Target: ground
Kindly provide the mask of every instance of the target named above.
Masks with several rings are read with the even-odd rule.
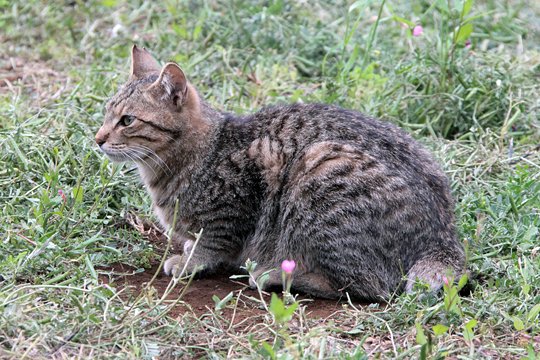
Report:
[[[177,316],[188,311],[201,315],[215,308],[214,295],[223,300],[232,292],[238,305],[232,309],[227,308],[223,310],[223,316],[229,317],[233,326],[247,322],[253,323],[255,319],[267,313],[261,304],[259,292],[249,287],[246,278],[231,278],[235,273],[218,272],[193,279],[189,286],[183,287],[181,282],[174,290],[168,293],[167,300],[175,303],[181,296],[181,300],[169,310],[169,316]],[[151,268],[139,269],[120,263],[98,270],[102,281],[111,286],[131,289],[129,295],[132,296],[146,289],[151,288],[160,296],[166,293],[172,281],[171,277],[165,275],[160,267],[160,263],[165,253],[167,238],[156,225],[130,214],[127,223],[132,226],[151,242],[161,258],[157,257],[150,263]],[[347,299],[333,300],[310,298],[303,296],[298,297],[305,307],[306,315],[311,318],[322,319],[334,316],[347,305]],[[265,301],[270,301],[270,294],[264,291],[262,295]],[[237,274],[243,274],[239,270]]]
[[[70,359],[75,358],[165,359],[174,358],[364,359],[369,358],[477,358],[534,359],[540,357],[540,85],[540,7],[535,1],[334,1],[175,1],[153,2],[108,0],[43,2],[0,0],[0,287],[0,358]],[[168,242],[151,224],[156,221],[148,197],[132,164],[113,165],[97,150],[93,138],[102,121],[104,103],[128,77],[129,52],[133,42],[150,49],[160,61],[176,60],[209,103],[228,112],[249,113],[265,105],[300,101],[330,103],[364,112],[403,127],[433,152],[448,176],[456,202],[456,223],[467,252],[467,266],[473,279],[458,279],[439,295],[397,294],[386,304],[298,298],[289,305],[247,288],[245,278],[230,279],[229,274],[176,282],[158,272]],[[465,281],[468,292],[458,291]]]

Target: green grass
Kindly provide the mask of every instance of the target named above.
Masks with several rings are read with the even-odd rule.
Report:
[[[416,358],[536,358],[540,356],[540,148],[539,76],[540,72],[540,6],[531,1],[476,1],[468,13],[461,12],[464,1],[414,1],[409,5],[402,1],[373,2],[200,1],[130,2],[114,1],[0,1],[0,77],[8,77],[0,86],[0,276],[0,358],[71,358],[76,356],[99,358],[205,357],[332,358],[348,359],[409,357]],[[469,268],[479,275],[474,290],[450,306],[444,302],[452,297],[453,287],[441,298],[399,295],[388,306],[346,307],[334,322],[317,323],[298,308],[291,321],[275,322],[270,312],[257,325],[243,330],[230,326],[217,310],[201,316],[188,312],[175,318],[168,315],[166,303],[148,287],[137,299],[123,296],[125,290],[104,285],[97,275],[114,262],[142,268],[159,258],[151,243],[123,223],[128,211],[151,219],[150,201],[130,166],[113,166],[97,151],[92,138],[102,122],[103,103],[127,77],[132,42],[149,47],[158,59],[178,61],[204,96],[219,108],[244,113],[267,104],[296,101],[333,103],[359,110],[403,126],[434,151],[448,173],[457,202],[456,212],[461,236],[468,246]],[[415,38],[397,19],[423,24],[424,34]],[[465,47],[458,30],[472,23],[471,48]],[[6,70],[12,62],[18,70]]]

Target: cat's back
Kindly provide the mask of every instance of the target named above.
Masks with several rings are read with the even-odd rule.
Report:
[[[359,112],[342,108],[336,106],[316,103],[308,104],[296,103],[288,105],[269,106],[262,109],[250,116],[237,121],[245,124],[249,124],[258,132],[257,137],[269,136],[280,139],[294,138],[298,140],[305,139],[297,143],[301,145],[316,141],[334,140],[339,141],[349,141],[358,145],[363,145],[366,149],[378,144],[383,147],[402,146],[415,143],[411,136],[395,125],[366,116]]]
[[[262,109],[250,116],[237,120],[242,127],[246,126],[251,128],[251,151],[252,155],[264,153],[271,157],[277,156],[273,152],[281,151],[286,160],[293,161],[304,155],[306,151],[320,143],[332,143],[337,148],[340,144],[375,159],[379,164],[397,171],[406,171],[444,178],[444,174],[430,153],[407,133],[393,124],[366,116],[359,112],[325,104],[307,104],[298,103],[289,105],[271,106]]]
[[[371,208],[379,206],[378,212],[392,211],[396,202],[408,202],[412,212],[420,216],[422,211],[433,215],[443,228],[453,223],[453,202],[447,178],[440,166],[426,149],[403,130],[393,124],[368,117],[358,112],[324,104],[294,104],[264,108],[249,119],[257,134],[248,146],[248,156],[254,159],[270,192],[287,193],[289,189],[302,188],[308,198],[314,198],[314,191],[320,192],[322,197],[341,199],[344,203],[365,201]],[[399,211],[394,216],[401,218]]]

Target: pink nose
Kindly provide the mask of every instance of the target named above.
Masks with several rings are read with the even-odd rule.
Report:
[[[107,134],[103,131],[102,127],[97,133],[95,137],[95,140],[99,147],[100,145],[100,147],[106,142],[107,138]]]

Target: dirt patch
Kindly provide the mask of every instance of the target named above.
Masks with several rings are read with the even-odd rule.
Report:
[[[171,310],[170,315],[175,316],[181,315],[187,311],[191,311],[199,316],[209,312],[215,311],[214,295],[223,300],[231,291],[234,295],[228,306],[223,311],[224,315],[228,315],[232,311],[236,312],[236,321],[242,321],[249,317],[268,314],[261,303],[259,292],[248,287],[247,282],[230,279],[230,274],[212,274],[201,278],[195,279],[184,289],[185,285],[179,283],[170,293],[166,299],[173,301],[182,296],[177,305]],[[172,278],[159,272],[152,283],[152,279],[158,270],[157,264],[150,269],[140,272],[136,269],[122,264],[115,264],[111,269],[101,269],[101,277],[102,281],[118,288],[130,288],[126,294],[135,296],[150,284],[150,288],[157,291],[157,297],[161,297],[170,285]],[[326,318],[342,310],[344,303],[336,300],[314,299],[300,296],[300,301],[305,307],[305,314],[312,318]],[[263,299],[268,303],[271,295],[263,292]]]
[[[180,283],[169,293],[167,300],[173,301],[181,298],[169,314],[173,316],[179,316],[190,311],[198,316],[215,311],[214,295],[223,300],[231,291],[234,295],[226,308],[221,311],[222,315],[227,317],[232,316],[235,324],[241,323],[259,316],[267,316],[268,312],[264,309],[259,292],[248,287],[247,280],[230,279],[231,274],[223,273],[216,273],[195,279],[186,287]],[[152,268],[142,271],[123,264],[116,264],[107,269],[101,269],[101,276],[102,281],[118,288],[127,288],[126,295],[136,296],[140,291],[151,289],[156,291],[158,297],[162,297],[171,282],[171,278],[158,271],[159,263],[152,264]],[[314,299],[304,296],[298,296],[300,302],[304,309],[305,315],[312,319],[318,319],[335,318],[348,304],[344,301],[321,299]],[[160,230],[153,224],[143,220],[132,214],[127,214],[126,223],[135,228],[153,243],[158,252],[162,252],[166,240]],[[268,305],[270,298],[270,293],[263,293],[263,299]]]
[[[45,101],[58,99],[62,93],[66,91],[70,86],[69,79],[66,75],[55,70],[49,66],[47,62],[21,58],[22,57],[0,57],[0,94],[11,93],[19,96],[23,93],[28,95],[38,103]]]

